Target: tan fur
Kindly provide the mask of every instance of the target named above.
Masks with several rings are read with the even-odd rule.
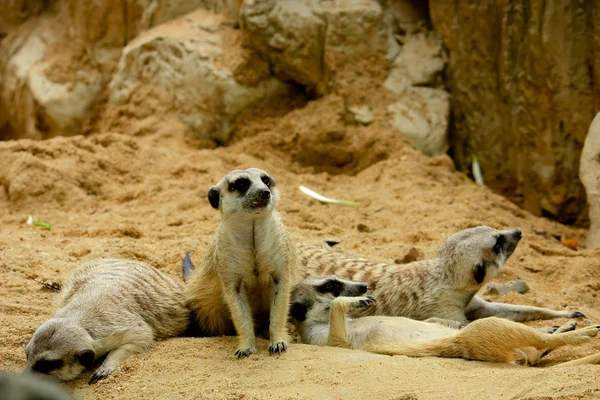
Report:
[[[180,335],[186,330],[189,322],[189,311],[186,307],[182,285],[156,269],[144,263],[130,260],[108,259],[97,259],[82,263],[74,272],[62,289],[57,302],[57,309],[53,317],[38,328],[26,348],[27,357],[26,370],[47,370],[48,362],[56,363],[59,359],[62,365],[46,372],[63,380],[74,379],[95,360],[106,354],[105,360],[92,377],[90,383],[104,378],[113,372],[128,355],[143,351],[150,347],[154,340]]]
[[[488,302],[475,295],[480,288],[492,279],[496,277],[520,240],[521,233],[517,230],[496,230],[489,227],[482,226],[461,231],[448,238],[441,246],[436,258],[402,265],[373,262],[363,258],[350,258],[321,246],[307,245],[299,245],[299,253],[302,264],[306,267],[309,275],[333,274],[349,279],[368,283],[371,294],[379,300],[375,307],[356,311],[355,316],[374,315],[402,316],[419,320],[425,320],[433,317],[462,322],[490,316],[499,316],[521,322],[537,319],[546,319],[568,317],[583,317],[582,313],[569,311],[556,311],[535,307]],[[498,240],[502,240],[499,253],[493,252]],[[483,278],[478,283],[476,277]]]
[[[256,352],[255,335],[255,322],[259,330],[269,332],[271,353],[280,353],[286,350],[288,337],[286,326],[291,286],[300,279],[299,262],[295,248],[283,224],[276,208],[279,198],[279,193],[274,181],[265,171],[254,168],[241,171],[232,171],[209,191],[209,201],[223,213],[214,241],[205,255],[201,264],[186,283],[188,300],[200,335],[220,335],[237,333],[239,337],[239,347],[235,354],[239,357],[246,357]],[[249,188],[243,193],[235,189],[236,182],[243,179],[249,180]],[[260,202],[259,196],[262,191],[270,191],[269,203],[256,205]],[[267,178],[272,182],[270,187],[262,181]]]
[[[519,323],[496,317],[484,318],[473,322],[462,329],[451,328],[443,325],[400,317],[372,316],[353,319],[347,317],[347,313],[353,309],[370,307],[376,303],[373,297],[335,297],[330,293],[320,293],[311,284],[301,283],[294,288],[292,295],[292,310],[298,305],[304,308],[305,315],[295,313],[293,320],[302,338],[303,343],[358,349],[381,354],[420,357],[430,356],[456,358],[505,363],[524,363],[535,364],[545,350],[557,348],[566,345],[580,345],[595,337],[600,330],[600,326],[593,326],[573,331],[559,330],[555,334],[543,333],[538,330]]]

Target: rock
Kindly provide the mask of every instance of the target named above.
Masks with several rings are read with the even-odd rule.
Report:
[[[247,0],[242,4],[241,15],[244,29],[247,33],[251,46],[269,61],[275,74],[285,80],[291,80],[307,86],[314,86],[322,80],[324,72],[323,65],[323,50],[326,24],[324,20],[313,13],[308,3],[300,0]]]
[[[205,4],[208,0],[152,0],[122,1],[116,0],[51,2],[34,0],[27,2],[18,0],[0,3],[0,38],[6,36],[0,43],[0,139],[19,138],[44,139],[60,135],[68,136],[80,133],[82,122],[89,116],[116,67],[123,45],[143,31],[155,25],[179,16]]]
[[[351,112],[355,121],[364,125],[368,125],[373,122],[373,116],[368,106],[352,106],[347,109]]]
[[[42,12],[49,6],[48,2],[44,0],[13,0],[9,1],[0,1],[0,38],[4,37],[17,28],[22,23],[33,16],[39,15]]]
[[[399,48],[395,40],[391,40],[392,34],[391,26],[387,25],[384,20],[384,14],[381,7],[376,1],[368,0],[339,0],[331,3],[322,3],[323,7],[320,11],[327,21],[324,50],[327,58],[332,52],[336,55],[338,67],[340,63],[340,56],[347,62],[352,62],[357,57],[363,57],[369,53],[386,53],[391,60],[398,52]]]
[[[428,18],[427,2],[411,0],[387,0],[387,6],[390,13],[393,17],[395,25],[403,32],[408,33],[413,33],[427,26],[429,17]]]
[[[399,52],[399,47],[393,38],[391,25],[386,22],[382,8],[375,0],[338,0],[334,2],[323,1],[319,2],[304,0],[246,0],[243,5],[241,12],[244,30],[247,32],[250,46],[268,60],[274,73],[283,80],[290,80],[309,87],[315,87],[327,76],[326,65],[332,61],[337,68],[369,53],[386,54],[390,60]]]
[[[407,89],[400,100],[388,106],[387,110],[392,116],[391,123],[398,131],[410,137],[417,148],[426,155],[433,157],[445,153],[448,149],[448,142],[447,135],[450,109],[449,96],[444,90],[421,87],[413,87]]]
[[[416,85],[422,86],[439,84],[442,80],[441,75],[447,61],[447,55],[443,47],[443,43],[439,34],[427,32],[429,33],[420,33],[406,36],[404,43],[397,57],[393,60],[392,67],[384,84],[387,89],[398,94],[402,94],[408,87]]]
[[[403,258],[399,258],[394,261],[394,263],[399,264],[405,264],[424,259],[424,255],[421,251],[414,247],[407,252]]]
[[[361,223],[357,225],[357,230],[362,233],[367,233],[372,232],[371,228],[366,225]]]
[[[126,103],[135,89],[141,85],[151,85],[172,96],[178,118],[193,131],[201,139],[208,139],[223,143],[227,142],[231,135],[231,126],[238,114],[247,107],[283,92],[289,87],[275,78],[268,77],[257,82],[252,86],[246,86],[236,81],[232,69],[223,61],[228,59],[229,53],[237,49],[222,47],[221,29],[226,29],[222,24],[224,17],[204,10],[198,10],[183,17],[158,26],[143,33],[124,48],[118,69],[109,85],[109,103],[117,105]],[[228,28],[230,35],[235,33],[232,28]]]
[[[581,181],[585,187],[589,209],[590,227],[587,236],[587,244],[588,248],[595,248],[600,247],[600,113],[598,113],[593,120],[586,137],[581,156],[579,175]]]
[[[520,294],[524,294],[528,292],[529,288],[526,282],[523,280],[518,279],[518,280],[508,282],[504,284],[488,284],[484,295],[490,295],[494,296],[503,295],[507,294],[511,292],[515,292]]]
[[[431,19],[435,30],[442,34],[450,58],[445,73],[452,100],[453,157],[459,170],[469,171],[473,153],[478,157],[486,185],[537,215],[545,215],[567,224],[582,218],[585,205],[585,191],[578,178],[581,150],[588,127],[598,109],[600,90],[596,77],[600,75],[600,25],[596,23],[600,15],[600,6],[597,2],[561,0],[515,0],[474,2],[467,7],[457,0],[429,2]]]

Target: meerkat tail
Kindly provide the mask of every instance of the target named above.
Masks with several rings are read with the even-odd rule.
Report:
[[[455,337],[449,337],[435,340],[430,342],[420,343],[407,343],[403,342],[391,343],[371,343],[367,344],[360,349],[362,350],[378,354],[389,355],[401,355],[411,357],[433,357],[456,358],[464,357],[465,355],[459,343],[455,341]]]
[[[182,262],[182,271],[183,281],[187,281],[192,274],[194,269],[194,268],[189,252],[186,252]]]
[[[590,364],[600,364],[600,353],[596,353],[591,355],[570,361],[561,363],[553,366],[554,367],[567,367],[579,365]]]

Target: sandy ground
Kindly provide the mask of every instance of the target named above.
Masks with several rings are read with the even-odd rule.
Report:
[[[179,123],[166,99],[152,88],[145,88],[128,105],[104,110],[88,126],[88,135],[37,142],[25,140],[0,143],[0,369],[16,371],[24,366],[24,347],[37,326],[51,315],[54,294],[34,280],[61,281],[84,259],[109,256],[143,260],[178,278],[182,255],[188,250],[197,261],[211,241],[220,216],[206,201],[206,190],[232,168],[264,167],[274,175],[282,192],[281,209],[285,222],[297,240],[316,241],[333,238],[342,241],[337,250],[392,262],[415,247],[431,258],[444,238],[458,230],[482,224],[500,228],[521,227],[525,236],[496,282],[524,278],[532,289],[525,295],[512,294],[499,297],[499,301],[582,311],[589,318],[578,323],[580,327],[600,321],[600,250],[574,250],[561,244],[561,238],[584,242],[585,232],[533,216],[457,172],[448,156],[428,159],[384,122],[385,96],[368,95],[360,78],[346,77],[356,90],[352,93],[333,93],[313,102],[300,96],[245,113],[238,119],[236,140],[228,148],[197,140]],[[242,361],[234,360],[235,338],[177,338],[157,343],[149,353],[129,358],[118,372],[97,386],[88,386],[89,373],[67,386],[81,399],[189,399],[330,398],[427,399],[600,398],[599,366],[584,366],[561,369],[530,368],[454,360],[378,356],[362,352],[293,344],[282,357],[269,357],[261,340],[258,356]],[[352,103],[369,102],[377,119],[367,128],[348,121],[342,96]],[[362,206],[356,209],[322,205],[297,191],[302,184],[329,196],[361,201]],[[550,354],[544,366],[600,351],[600,337],[579,348],[564,348]],[[23,223],[27,214],[52,226],[50,231]],[[567,322],[559,320],[534,323],[536,327]]]

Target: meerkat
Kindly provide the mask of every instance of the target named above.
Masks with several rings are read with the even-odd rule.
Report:
[[[282,222],[277,209],[280,195],[275,180],[265,171],[255,168],[230,172],[207,192],[210,205],[221,212],[221,220],[214,240],[200,264],[186,282],[186,295],[198,335],[222,335],[238,333],[239,346],[235,353],[238,358],[245,358],[256,352],[255,330],[268,331],[270,354],[279,354],[287,350],[288,335],[286,327],[291,287],[302,277],[296,249]]]
[[[321,246],[309,245],[298,245],[299,256],[309,275],[335,274],[354,281],[363,281],[368,283],[372,295],[378,299],[377,306],[356,310],[354,316],[375,315],[400,316],[421,320],[434,317],[463,323],[485,317],[498,316],[520,322],[534,320],[560,318],[585,318],[579,311],[555,311],[538,307],[489,302],[475,295],[482,286],[497,276],[521,240],[522,234],[520,230],[498,230],[485,226],[479,226],[461,231],[447,238],[438,251],[437,257],[431,260],[419,261],[401,265],[395,264],[376,263],[362,258],[349,258]]]
[[[76,400],[70,395],[56,382],[49,377],[39,376],[27,373],[23,374],[17,374],[0,371],[0,399],[5,400]]]
[[[360,309],[374,306],[377,301],[371,296],[337,297],[331,292],[319,290],[309,282],[303,282],[294,287],[291,298],[292,304],[290,309],[292,320],[305,344],[359,349],[379,354],[418,357],[434,356],[438,357],[457,358],[493,362],[535,365],[539,359],[548,350],[567,345],[579,345],[585,343],[598,334],[600,326],[592,326],[576,330],[566,327],[553,333],[543,333],[536,329],[523,324],[496,317],[483,318],[473,322],[461,329],[453,328],[437,323],[416,320],[403,317],[373,316],[361,317],[354,319],[347,317],[347,313],[353,309]]]
[[[88,382],[92,384],[111,375],[127,356],[144,351],[150,347],[154,340],[180,335],[186,331],[189,323],[189,311],[186,307],[183,285],[156,269],[144,263],[130,260],[112,259],[96,259],[81,263],[63,287],[57,301],[57,309],[53,317],[37,328],[26,348],[26,363],[25,370],[48,374],[65,381],[72,380],[104,356],[104,360]]]

